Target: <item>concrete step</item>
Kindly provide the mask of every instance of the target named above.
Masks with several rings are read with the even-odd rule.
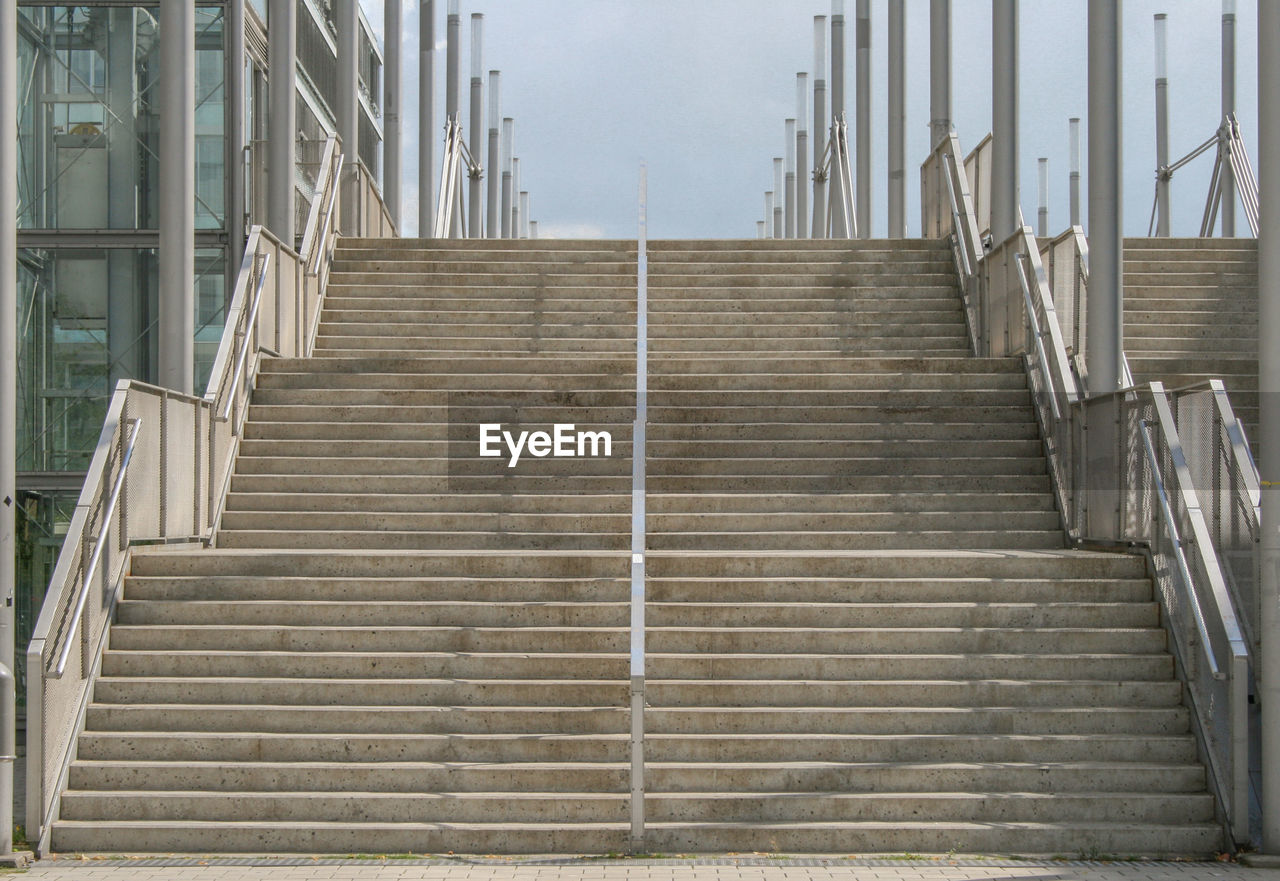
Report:
[[[286,601],[237,602],[197,601],[158,601],[136,602],[125,599],[119,603],[118,619],[121,624],[139,626],[185,624],[254,625],[351,627],[355,626],[420,627],[464,626],[483,627],[593,627],[626,626],[630,605],[626,602],[568,603],[528,602],[495,603],[452,601],[383,602],[376,605],[358,602],[316,601],[303,605]]]

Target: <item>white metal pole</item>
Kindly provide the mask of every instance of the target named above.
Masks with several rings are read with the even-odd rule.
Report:
[[[418,223],[420,237],[430,237],[434,228],[435,200],[435,140],[437,136],[435,121],[435,0],[422,0],[420,8],[419,51],[420,58],[419,81],[419,123],[418,128],[419,170],[419,190]]]
[[[777,237],[774,232],[774,191],[770,190],[765,192],[765,220],[766,238],[772,239]]]
[[[1167,238],[1170,234],[1170,179],[1167,170],[1169,163],[1169,108],[1167,66],[1167,14],[1161,13],[1154,16],[1155,62],[1155,92],[1156,96],[1155,133],[1157,160],[1157,215],[1156,236]]]
[[[795,149],[796,163],[796,234],[797,238],[809,238],[809,182],[810,174],[808,162],[808,74],[800,71],[797,75],[797,128]]]
[[[831,33],[831,77],[830,81],[832,122],[836,122],[846,110],[845,99],[845,33],[844,0],[832,0]]]
[[[17,58],[18,36],[17,3],[0,3],[0,44],[6,49],[0,53],[0,205],[6,206],[0,213],[0,597],[4,598],[0,614],[0,675],[12,683],[15,651],[16,512],[18,497],[16,488],[17,362],[17,188],[18,102],[19,88]],[[0,853],[12,854],[12,820],[16,710],[14,689],[7,686],[0,695],[0,748]]]
[[[484,135],[483,100],[483,14],[473,13],[471,17],[471,60],[469,140],[468,147],[477,165],[481,164],[483,155],[481,146]],[[483,202],[485,198],[482,173],[478,172],[470,177],[469,196],[470,214],[468,221],[470,238],[481,238],[484,234],[483,220],[484,210]]]
[[[1236,97],[1236,17],[1235,0],[1223,0],[1222,27],[1222,73],[1221,92],[1222,114],[1224,118],[1235,113]],[[1220,211],[1222,236],[1234,238],[1236,206],[1234,173],[1229,163],[1222,170],[1222,185]]]
[[[359,130],[360,105],[359,100],[359,0],[336,0],[338,84],[335,109],[337,132],[342,141],[345,158],[343,178],[350,179],[360,157]],[[341,232],[345,235],[359,235],[356,199],[340,199]]]
[[[398,230],[403,231],[401,192],[402,168],[402,71],[401,50],[403,34],[403,0],[384,0],[384,34],[383,117],[384,136],[383,147],[383,198]]]
[[[460,124],[461,82],[461,25],[460,0],[449,0],[447,9],[446,30],[446,120]],[[447,232],[449,238],[459,238],[463,235],[462,222],[463,211],[460,201],[452,212],[450,228]],[[462,190],[460,184],[456,192],[451,194],[455,199],[460,198]]]
[[[519,197],[521,184],[520,179],[520,161],[518,157],[513,156],[511,161],[512,175],[511,238],[516,239],[522,238],[521,215]]]
[[[512,238],[511,217],[512,219],[513,185],[512,171],[513,165],[514,133],[514,119],[505,116],[502,127],[502,187],[500,208],[501,212],[501,238],[506,239]]]
[[[1121,0],[1088,0],[1088,210],[1090,257],[1089,304],[1087,319],[1087,340],[1088,393],[1101,394],[1115,391],[1120,385],[1123,334],[1122,193],[1121,39]]]
[[[501,235],[500,195],[502,172],[502,162],[499,144],[499,127],[501,119],[500,94],[500,72],[492,69],[489,73],[489,110],[487,180],[487,205],[486,234],[489,239],[497,238]]]
[[[270,22],[269,35],[270,76],[268,85],[270,112],[268,124],[267,226],[282,242],[291,247],[295,244],[294,172],[296,157],[296,0],[271,0],[269,11]]]
[[[1019,224],[1019,142],[1018,117],[1018,0],[993,0],[992,5],[992,113],[991,234],[997,245],[1013,234]]]
[[[539,236],[538,229],[538,222],[530,220],[529,223],[529,238],[532,240],[537,240]]]
[[[930,103],[932,144],[936,145],[938,141],[950,134],[952,122],[951,117],[952,94],[951,79],[951,0],[931,0],[930,9]]]
[[[855,48],[856,82],[855,105],[856,119],[855,146],[856,162],[855,191],[857,230],[859,237],[865,239],[871,238],[872,208],[871,169],[872,165],[871,76],[871,0],[856,0]]]
[[[1038,162],[1038,188],[1037,237],[1049,237],[1048,215],[1049,182],[1048,173],[1048,157],[1039,157]]]
[[[888,238],[905,238],[907,234],[906,211],[906,188],[905,90],[906,74],[905,47],[905,0],[889,0],[888,13],[888,190]]]
[[[785,237],[790,239],[796,237],[797,215],[796,193],[797,189],[796,160],[796,119],[790,118],[785,120],[785,211],[784,215]]]
[[[765,239],[765,221],[757,221],[757,239]]]
[[[774,175],[774,191],[775,195],[773,211],[774,238],[780,239],[785,237],[784,207],[785,196],[784,169],[784,159],[776,156],[773,161]]]
[[[230,0],[226,8],[227,56],[225,64],[227,107],[227,196],[225,201],[229,244],[227,277],[233,281],[226,286],[228,302],[234,287],[234,278],[239,270],[245,239],[245,124],[245,48],[244,35],[245,17],[244,0]],[[122,92],[133,92],[132,75]],[[136,125],[134,113],[130,110],[127,114],[129,124]],[[131,52],[126,61],[131,67],[135,58]],[[130,93],[126,99],[132,106],[134,97]],[[127,42],[134,43],[131,36]]]
[[[195,100],[195,10],[190,0],[162,0],[161,12],[161,73],[159,87],[160,125],[159,184],[159,319],[159,384],[188,395],[193,392],[194,368]]]
[[[1258,349],[1261,429],[1259,469],[1262,482],[1261,557],[1261,648],[1258,672],[1261,709],[1262,843],[1264,853],[1280,856],[1280,405],[1280,283],[1280,174],[1275,171],[1280,165],[1280,52],[1275,35],[1280,34],[1280,3],[1258,2],[1258,141],[1260,181]]]
[[[1080,226],[1081,222],[1081,148],[1080,119],[1072,116],[1069,120],[1069,214],[1071,227]]]
[[[521,190],[520,195],[520,210],[521,232],[521,238],[527,239],[530,238],[530,223],[529,219],[531,203],[530,193],[526,190]]]
[[[811,227],[811,236],[816,239],[826,237],[826,209],[827,177],[820,172],[829,136],[828,128],[826,76],[826,48],[827,44],[826,17],[819,15],[814,17],[814,57],[813,128],[813,156],[814,176]]]

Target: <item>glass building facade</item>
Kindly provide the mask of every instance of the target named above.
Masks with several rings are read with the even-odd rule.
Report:
[[[154,382],[157,373],[159,132],[158,86],[163,25],[159,1],[56,4],[41,0],[19,0],[19,148],[18,537],[18,644],[28,638],[116,383],[123,378]],[[196,388],[202,391],[216,352],[243,247],[243,230],[265,219],[265,143],[268,115],[267,0],[195,0],[196,142],[194,337]],[[337,82],[337,49],[332,0],[298,0],[298,204],[304,213],[310,196],[306,164],[333,129]],[[361,14],[359,157],[376,181],[379,175],[381,54],[369,24]],[[230,58],[227,28],[237,6],[244,6],[244,55]],[[244,94],[235,102],[227,91],[233,64],[243,69]],[[243,190],[232,192],[232,163],[243,166]],[[230,115],[241,107],[245,115],[236,126]]]

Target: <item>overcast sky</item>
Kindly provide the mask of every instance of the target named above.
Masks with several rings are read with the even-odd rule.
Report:
[[[463,0],[463,74],[469,76],[469,15],[485,12],[484,68],[502,70],[502,114],[514,117],[523,188],[529,190],[542,236],[635,237],[637,171],[642,158],[648,166],[651,237],[754,237],[766,190],[772,188],[772,157],[784,155],[784,119],[795,114],[795,72],[813,70],[813,15],[831,13],[830,0]],[[1154,189],[1154,13],[1169,13],[1171,150],[1175,159],[1212,135],[1220,119],[1221,0],[1127,0],[1124,5],[1124,102],[1125,232],[1146,235]],[[1021,4],[1021,201],[1028,220],[1036,216],[1036,157],[1050,158],[1050,230],[1065,228],[1068,218],[1068,117],[1086,118],[1086,0],[1027,0]],[[990,0],[953,0],[953,115],[956,129],[966,152],[989,130],[991,117]],[[928,152],[928,1],[907,0],[907,129],[909,233],[919,231],[919,165]],[[404,0],[404,232],[416,233],[417,191],[418,0]],[[886,92],[887,2],[873,0],[873,233],[886,231]],[[1238,0],[1237,114],[1256,163],[1256,0]],[[1207,154],[1177,173],[1173,182],[1173,234],[1197,234],[1213,159]],[[437,0],[437,78],[443,115],[445,0]],[[848,103],[853,104],[852,0],[848,0]],[[382,28],[383,0],[361,0],[376,29]]]

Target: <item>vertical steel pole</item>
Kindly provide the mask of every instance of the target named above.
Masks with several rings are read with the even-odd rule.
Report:
[[[1223,0],[1222,27],[1222,71],[1221,94],[1222,114],[1224,118],[1235,113],[1236,71],[1236,36],[1235,32],[1236,18],[1235,0]],[[1222,185],[1220,211],[1222,236],[1234,238],[1236,206],[1234,173],[1230,165],[1226,164],[1222,171]]]
[[[401,192],[402,168],[402,70],[401,51],[403,32],[402,16],[404,0],[384,0],[384,26],[383,123],[384,128],[383,159],[383,198],[398,230],[403,231]]]
[[[905,238],[907,234],[906,209],[905,71],[905,0],[889,0],[888,13],[888,116],[888,238]]]
[[[813,130],[814,135],[813,152],[814,177],[811,228],[812,238],[826,238],[826,211],[827,175],[821,171],[823,159],[829,138],[829,130],[827,110],[826,67],[826,48],[827,44],[826,17],[819,15],[814,17],[814,57]]]
[[[790,118],[785,120],[785,210],[784,214],[785,238],[796,238],[797,218],[796,132],[796,119]]]
[[[831,76],[830,85],[832,122],[836,122],[846,110],[845,99],[845,33],[844,0],[832,0],[831,33]]]
[[[1280,96],[1280,48],[1275,37],[1280,31],[1280,3],[1258,2],[1258,92],[1260,193],[1258,343],[1261,435],[1259,468],[1262,481],[1261,558],[1261,649],[1258,673],[1261,708],[1262,826],[1262,849],[1267,854],[1280,855],[1280,405],[1280,284],[1280,171]]]
[[[530,195],[527,190],[521,190],[519,202],[520,208],[520,218],[521,232],[520,237],[526,239],[530,238],[529,231],[529,215],[531,203]]]
[[[419,77],[419,123],[418,127],[419,175],[418,233],[420,237],[429,237],[433,235],[435,208],[435,141],[437,134],[435,119],[435,0],[422,0],[420,8],[419,51],[420,60]]]
[[[831,35],[831,119],[833,130],[845,117],[845,37],[844,0],[832,0]],[[834,238],[848,238],[848,228],[846,219],[843,211],[833,211],[829,233]],[[836,168],[836,141],[832,137],[831,150],[832,165],[829,177],[831,181],[839,180],[840,175]],[[833,188],[830,192],[833,204],[836,194]]]
[[[194,391],[194,329],[195,81],[195,9],[190,0],[164,0],[161,9],[161,35],[159,194],[159,367],[158,384],[189,395]]]
[[[809,204],[808,200],[810,172],[808,162],[808,74],[800,71],[797,75],[797,127],[795,151],[796,161],[796,237],[809,238]]]
[[[1039,157],[1038,162],[1038,188],[1037,237],[1049,237],[1048,215],[1049,182],[1048,171],[1048,157]]]
[[[951,0],[931,0],[930,9],[930,102],[932,145],[949,135],[952,126],[951,47]]]
[[[1081,175],[1081,150],[1080,119],[1072,116],[1069,120],[1069,160],[1070,164],[1069,185],[1069,208],[1070,226],[1081,226],[1081,201],[1080,197]]]
[[[757,221],[757,239],[765,239],[765,221]]]
[[[1157,215],[1156,236],[1167,238],[1170,234],[1170,177],[1167,171],[1169,163],[1169,109],[1167,67],[1166,14],[1161,13],[1154,16],[1155,60],[1155,93],[1156,97],[1155,132],[1157,158],[1157,182],[1156,187]]]
[[[449,0],[447,9],[446,32],[446,119],[460,124],[461,78],[461,25],[460,0]],[[454,205],[450,228],[447,232],[449,238],[458,238],[462,236],[462,204]],[[454,198],[458,198],[459,193],[448,194]]]
[[[774,219],[774,191],[770,190],[765,192],[765,221],[766,237],[771,239],[776,238],[773,217]]]
[[[225,201],[229,246],[227,258],[228,277],[233,280],[240,266],[245,238],[245,106],[245,50],[244,29],[245,19],[244,0],[230,0],[226,8],[227,51],[225,60],[227,105],[226,110],[227,132],[227,197]],[[226,287],[226,297],[229,302],[234,285],[234,281]],[[132,92],[132,75],[126,90]],[[129,122],[133,123],[133,113],[129,114]],[[132,54],[127,61],[132,66]]]
[[[857,226],[859,237],[865,239],[871,238],[872,212],[871,168],[872,164],[871,128],[871,0],[857,0],[855,36],[856,92],[855,94],[856,116],[855,148],[856,160],[855,193]]]
[[[511,160],[512,174],[511,238],[516,239],[522,238],[521,217],[519,198],[520,188],[520,159],[513,156]]]
[[[360,108],[359,97],[359,0],[336,0],[338,84],[335,109],[337,132],[342,141],[345,158],[343,178],[353,181],[356,165],[360,158],[359,129]],[[341,199],[341,232],[345,235],[359,235],[362,231],[358,229],[357,203],[355,199]]]
[[[512,238],[512,229],[511,225],[513,202],[513,180],[512,176],[514,140],[514,120],[509,117],[504,117],[502,127],[502,161],[501,222],[501,238],[506,239]]]
[[[993,103],[991,232],[994,243],[999,244],[1015,232],[1019,223],[1018,49],[1018,0],[992,0],[992,91]]]
[[[15,649],[16,509],[18,498],[16,489],[17,417],[17,237],[18,171],[17,156],[18,134],[18,16],[16,3],[0,3],[0,124],[0,204],[6,208],[0,212],[0,596],[3,600],[0,616],[0,675],[12,679]],[[14,690],[6,687],[0,695],[0,746],[5,747],[0,758],[0,852],[12,853],[12,823],[13,777],[16,707]]]
[[[268,29],[270,66],[268,87],[270,111],[268,122],[269,151],[267,169],[268,209],[267,226],[282,242],[291,247],[295,244],[295,224],[294,171],[296,159],[296,0],[271,0],[269,8],[270,25]]]
[[[774,238],[785,238],[784,204],[785,200],[784,161],[782,157],[775,157],[773,161],[774,175],[774,190],[775,194],[773,212]]]
[[[481,165],[483,154],[481,146],[484,135],[483,100],[483,14],[474,12],[471,17],[472,32],[471,49],[470,112],[468,147],[477,165]],[[470,176],[469,199],[470,211],[468,236],[472,238],[484,237],[483,216],[484,191],[481,171]]]
[[[499,145],[499,126],[501,119],[500,92],[500,72],[492,69],[489,73],[489,111],[487,177],[487,203],[486,236],[491,239],[498,238],[501,232],[501,220],[499,215],[502,160]]]
[[[530,220],[528,225],[529,229],[529,239],[535,240],[539,238],[538,229],[538,222]]]
[[[1116,391],[1121,381],[1123,326],[1122,154],[1121,75],[1121,0],[1088,0],[1088,214],[1090,246],[1090,272],[1086,359],[1088,370],[1088,393],[1101,394]]]

